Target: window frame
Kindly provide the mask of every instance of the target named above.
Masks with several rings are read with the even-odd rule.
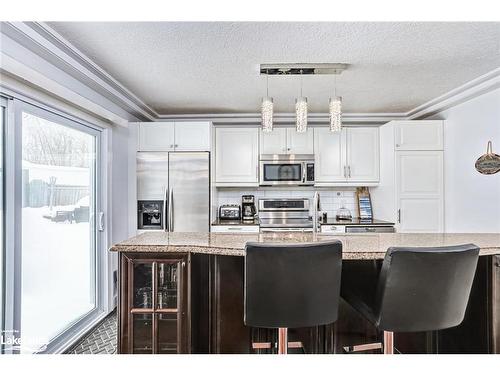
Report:
[[[5,243],[5,330],[19,330],[21,315],[21,268],[22,232],[18,228],[22,228],[22,113],[26,112],[42,118],[95,136],[95,149],[96,155],[94,191],[95,195],[95,213],[94,224],[96,229],[95,236],[95,307],[90,311],[71,324],[68,328],[53,338],[43,353],[57,353],[62,352],[68,348],[107,314],[110,306],[109,286],[110,278],[108,271],[111,257],[107,251],[109,234],[105,220],[104,230],[100,231],[97,227],[98,214],[107,212],[107,158],[108,130],[83,121],[37,102],[14,98],[10,101],[9,110],[10,115],[6,125],[5,150],[5,196],[10,197],[5,202],[5,220],[6,218]]]

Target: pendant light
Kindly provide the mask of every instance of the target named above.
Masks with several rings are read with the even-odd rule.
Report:
[[[307,132],[307,119],[308,109],[307,98],[302,95],[303,84],[302,69],[300,72],[301,81],[300,79],[300,97],[296,99],[295,107],[296,115],[296,132]]]
[[[337,96],[336,89],[336,73],[334,76],[334,96],[329,99],[329,116],[330,132],[340,132],[342,127],[342,96]]]
[[[269,83],[268,85],[269,75],[267,70],[266,73],[266,96],[262,98],[261,108],[262,124],[262,132],[271,132],[273,129],[273,98],[269,96]]]

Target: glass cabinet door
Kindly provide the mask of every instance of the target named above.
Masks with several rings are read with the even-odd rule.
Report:
[[[132,279],[129,301],[129,333],[131,340],[128,345],[128,351],[133,353],[148,354],[160,353],[164,354],[177,353],[182,350],[180,344],[181,340],[180,329],[182,325],[180,321],[182,313],[180,291],[182,283],[181,278],[181,267],[182,259],[166,259],[164,260],[134,260],[129,263],[129,275]]]
[[[176,262],[162,262],[157,264],[157,294],[156,309],[164,311],[165,310],[169,310],[169,312],[176,312],[178,301],[178,280],[179,262],[175,261]]]
[[[167,313],[163,314],[157,314],[157,327],[158,331],[157,340],[157,347],[158,353],[163,354],[174,354],[178,353],[178,323],[177,314]]]
[[[133,267],[133,288],[134,292],[133,301],[133,309],[153,309],[153,292],[152,288],[153,284],[153,263],[135,263]]]
[[[133,314],[133,345],[132,352],[139,354],[153,354],[153,314]]]

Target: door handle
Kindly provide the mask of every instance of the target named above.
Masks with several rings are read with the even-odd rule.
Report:
[[[104,212],[99,212],[98,215],[98,231],[104,231]]]
[[[172,232],[174,231],[174,220],[173,216],[174,214],[173,209],[174,211],[173,193],[173,189],[170,189],[169,198],[169,219],[168,217],[169,224],[169,231]]]
[[[163,201],[163,210],[162,214],[163,218],[162,217],[164,229],[167,233],[169,231],[167,215],[167,205],[168,201],[167,194],[168,189],[166,187],[164,188]]]
[[[401,209],[398,209],[397,215],[398,217],[398,223],[401,223]]]

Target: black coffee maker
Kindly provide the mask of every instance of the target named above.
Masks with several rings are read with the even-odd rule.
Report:
[[[243,195],[242,198],[242,205],[241,203],[242,211],[242,220],[245,221],[253,221],[255,217],[256,211],[255,203],[255,199],[253,195]]]

